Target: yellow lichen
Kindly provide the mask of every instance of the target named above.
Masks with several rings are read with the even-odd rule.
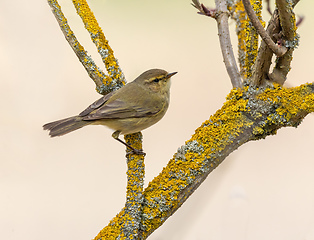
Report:
[[[312,90],[306,85],[301,85],[300,87],[292,88],[283,88],[278,84],[274,84],[274,89],[268,89],[265,92],[258,95],[257,98],[272,103],[276,103],[280,102],[280,106],[276,109],[276,113],[281,116],[285,116],[287,122],[293,117],[293,116],[301,111],[310,112],[314,111],[314,105],[313,107],[314,102],[313,98],[314,94],[310,92]]]
[[[263,136],[268,133],[266,127],[271,124],[277,124],[276,119],[271,115],[267,116],[260,125],[254,126],[254,119],[263,117],[261,111],[252,116],[249,104],[248,85],[242,89],[233,89],[229,95],[225,105],[199,127],[191,138],[178,151],[158,176],[151,181],[143,193],[145,200],[142,210],[142,227],[144,237],[160,226],[182,203],[192,189],[187,188],[202,173],[214,169],[222,160],[218,156],[229,145],[233,144],[237,137],[243,134],[243,130],[252,127],[250,134]],[[287,89],[275,84],[273,88],[261,89],[254,89],[255,92],[261,91],[254,97],[270,105],[279,104],[273,114],[281,115],[287,122],[296,114],[302,111],[314,111],[314,94],[309,95],[309,88],[305,86],[292,89]],[[237,1],[234,11],[237,16],[238,37],[240,52],[244,59],[240,59],[242,73],[246,78],[252,75],[251,69],[257,54],[257,34],[247,18],[241,1]],[[98,48],[108,50],[108,55],[105,59],[105,63],[113,69],[119,68],[107,41],[103,35],[92,13],[83,0],[73,0],[86,26]],[[126,239],[125,235],[121,230],[121,226],[127,222],[135,224],[134,218],[123,208],[119,214],[98,234],[95,239],[117,239],[115,238]],[[131,184],[127,186],[127,197],[132,206],[137,205],[135,201],[137,193],[141,191],[141,186],[137,185],[143,172],[137,168],[140,156],[134,156],[133,160],[128,163],[130,169],[127,173]],[[128,135],[127,141],[132,142],[132,146],[138,149],[142,147],[140,141],[133,139],[134,135]],[[261,1],[252,1],[252,4],[259,17],[261,13]],[[186,194],[182,195],[184,189],[188,189]],[[134,238],[131,234],[128,238]],[[246,117],[251,116],[251,120]]]
[[[122,78],[118,79],[113,82],[113,79],[109,76],[105,75],[101,69],[97,67],[95,63],[87,53],[84,48],[79,42],[68,24],[67,20],[62,11],[60,6],[56,0],[48,0],[54,14],[57,19],[60,26],[65,36],[68,41],[81,62],[87,71],[90,76],[96,84],[97,88],[95,89],[102,94],[106,94],[115,89],[122,86],[121,82],[125,80]]]
[[[106,68],[111,79],[119,79],[124,85],[125,83],[124,77],[112,50],[99,25],[93,13],[90,9],[86,1],[87,0],[72,0],[78,14],[82,19],[86,28],[90,34],[92,40],[96,46],[100,55],[101,55],[102,59],[105,64]],[[104,84],[108,84],[106,83],[111,80],[106,78]]]
[[[238,42],[238,49],[240,68],[241,75],[246,79],[252,76],[252,68],[256,58],[258,49],[258,35],[255,29],[249,19],[244,8],[243,4],[241,0],[237,0],[232,6],[229,6],[230,11],[231,10],[233,17],[236,21],[237,28]],[[262,1],[251,0],[252,6],[264,27],[265,24],[261,17],[262,7]]]

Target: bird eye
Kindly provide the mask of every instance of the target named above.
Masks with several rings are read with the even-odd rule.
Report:
[[[157,79],[152,80],[157,83],[162,79],[160,79],[156,78]]]

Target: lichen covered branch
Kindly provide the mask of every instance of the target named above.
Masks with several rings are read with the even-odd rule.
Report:
[[[288,49],[287,53],[283,56],[279,56],[276,61],[276,64],[274,69],[270,76],[271,80],[272,80],[281,84],[285,82],[287,74],[290,70],[290,64],[292,60],[292,56],[294,49],[298,46],[299,38],[296,32],[297,27],[296,26],[296,20],[295,15],[293,12],[293,6],[291,1],[281,0],[276,0],[276,5],[278,10],[280,22],[281,30],[282,28],[281,35],[281,40],[282,44]]]
[[[123,72],[119,66],[118,61],[114,56],[113,51],[109,45],[93,13],[90,9],[86,1],[87,0],[72,0],[78,14],[81,18],[85,26],[90,35],[93,42],[95,44],[105,66],[110,78],[113,82],[117,89],[124,85],[126,81]],[[107,90],[101,88],[106,88],[107,82],[104,82],[99,91],[103,92],[107,92]]]
[[[207,8],[197,0],[192,0],[194,6],[204,15],[212,17],[217,20],[220,43],[225,64],[234,88],[229,95],[225,104],[196,130],[192,138],[179,148],[162,172],[150,182],[147,188],[143,192],[144,170],[144,157],[127,153],[128,177],[126,204],[119,214],[96,236],[95,240],[116,239],[145,239],[160,226],[178,209],[206,178],[229,154],[248,141],[257,140],[276,133],[279,128],[290,126],[296,127],[308,113],[314,112],[314,84],[308,84],[288,89],[281,86],[289,70],[293,50],[297,44],[296,24],[294,14],[292,10],[298,0],[291,1],[277,0],[277,8],[274,12],[266,31],[262,24],[261,13],[262,1],[234,0],[228,11],[227,0],[215,0],[217,9],[211,10]],[[56,0],[48,0],[62,30],[68,41],[91,77],[96,83],[98,91],[103,94],[120,87],[125,83],[125,79],[111,48],[85,0],[73,0],[74,5],[99,52],[109,74],[107,77],[95,64],[78,41],[68,25]],[[237,21],[237,25],[240,57],[240,68],[242,76],[247,82],[243,84],[234,56],[230,39],[228,20],[230,14],[229,10]],[[141,149],[142,137],[139,133],[124,136],[126,141],[137,149]],[[273,52],[279,56],[272,74],[269,73]],[[258,51],[258,33],[262,36],[263,40]],[[268,78],[274,81],[264,84]]]
[[[97,87],[96,88],[99,93],[104,94],[108,93],[124,85],[125,83],[122,71],[120,75],[114,75],[115,71],[120,72],[110,65],[115,63],[115,58],[113,61],[113,52],[110,52],[110,47],[104,37],[103,35],[101,39],[95,37],[94,39],[98,44],[99,51],[107,51],[109,55],[103,54],[103,56],[106,62],[106,66],[112,76],[110,77],[104,74],[96,65],[92,59],[77,40],[61,10],[61,8],[56,0],[48,0],[48,1],[64,35],[72,48],[87,71],[90,76],[95,82]],[[120,233],[116,236],[122,237],[122,239],[131,235],[134,237],[138,238],[141,221],[141,212],[143,199],[144,169],[144,155],[127,154],[127,164],[128,168],[127,175],[128,179],[127,190],[127,194],[124,214],[119,217],[124,219],[123,223],[119,226],[117,231]],[[138,149],[142,148],[142,133],[136,133],[125,136],[127,142]],[[84,11],[82,10],[83,6],[76,3],[80,6],[78,8],[82,16],[86,16],[88,6],[85,4]],[[110,239],[115,234],[110,231],[105,239]],[[91,19],[86,20],[84,24],[89,24]],[[101,31],[96,26],[96,31]]]
[[[296,5],[300,0],[292,0],[292,7],[294,8]]]
[[[63,13],[60,6],[56,0],[47,0],[57,21],[66,39],[89,75],[91,79],[95,82],[97,91],[102,94],[108,93],[117,87],[115,82],[113,82],[111,78],[104,73],[95,63],[92,58],[88,55],[84,48],[79,42],[76,37],[74,33],[71,29],[68,23],[66,18]],[[105,82],[105,87],[104,85]]]
[[[140,239],[145,239],[171,216],[187,199],[216,167],[233,151],[248,141],[262,139],[269,135],[275,134],[279,128],[290,126],[297,127],[307,114],[314,111],[314,84],[308,84],[293,88],[284,88],[275,83],[265,88],[261,87],[257,88],[250,86],[246,86],[241,89],[233,89],[229,95],[225,104],[212,116],[197,129],[191,139],[179,148],[162,172],[150,182],[148,186],[144,191],[144,197],[142,209],[141,230]],[[123,209],[110,223],[107,227],[103,229],[95,239],[115,239],[119,234],[119,227],[125,220],[125,209]]]
[[[144,155],[131,154],[132,151],[127,147],[127,190],[125,208],[124,220],[120,227],[120,232],[119,237],[129,239],[139,239],[141,231],[142,210],[143,198],[143,189],[145,173],[144,159]],[[136,134],[125,135],[125,140],[128,144],[132,144],[133,147],[137,149],[142,149],[142,133],[134,133]]]
[[[231,17],[235,20],[236,24],[236,31],[238,38],[238,56],[240,67],[240,71],[241,75],[245,81],[251,78],[253,70],[253,66],[258,52],[258,40],[259,36],[256,30],[253,26],[247,15],[241,0],[237,0],[233,1],[230,1],[228,7],[231,13]],[[253,5],[254,7],[255,13],[259,18],[262,23],[261,15],[262,5],[262,1],[254,1]]]
[[[286,47],[278,45],[273,41],[264,28],[260,22],[253,9],[251,5],[250,0],[242,0],[243,4],[248,15],[253,25],[254,26],[261,37],[271,50],[278,56],[283,56],[286,52],[287,51]]]

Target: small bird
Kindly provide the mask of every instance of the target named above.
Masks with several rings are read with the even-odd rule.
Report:
[[[104,125],[114,130],[112,137],[128,147],[136,154],[146,154],[142,151],[134,148],[120,139],[119,134],[129,134],[138,132],[143,130],[158,122],[165,114],[169,106],[170,92],[170,78],[178,72],[168,73],[167,71],[159,69],[152,69],[144,72],[133,81],[127,84],[121,88],[102,97],[93,103],[78,115],[46,124],[43,127],[44,130],[48,130],[51,137],[60,136],[68,133],[88,125]]]

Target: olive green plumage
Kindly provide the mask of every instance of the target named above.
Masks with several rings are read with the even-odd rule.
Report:
[[[127,84],[121,88],[102,97],[88,107],[78,115],[46,124],[42,127],[46,130],[49,130],[50,137],[61,136],[90,124],[97,125],[104,125],[114,130],[115,130],[113,136],[116,140],[120,134],[129,134],[141,131],[149,127],[159,121],[165,114],[168,108],[170,93],[170,77],[177,73],[169,73],[164,70],[158,69],[152,69],[143,73],[133,81]]]

